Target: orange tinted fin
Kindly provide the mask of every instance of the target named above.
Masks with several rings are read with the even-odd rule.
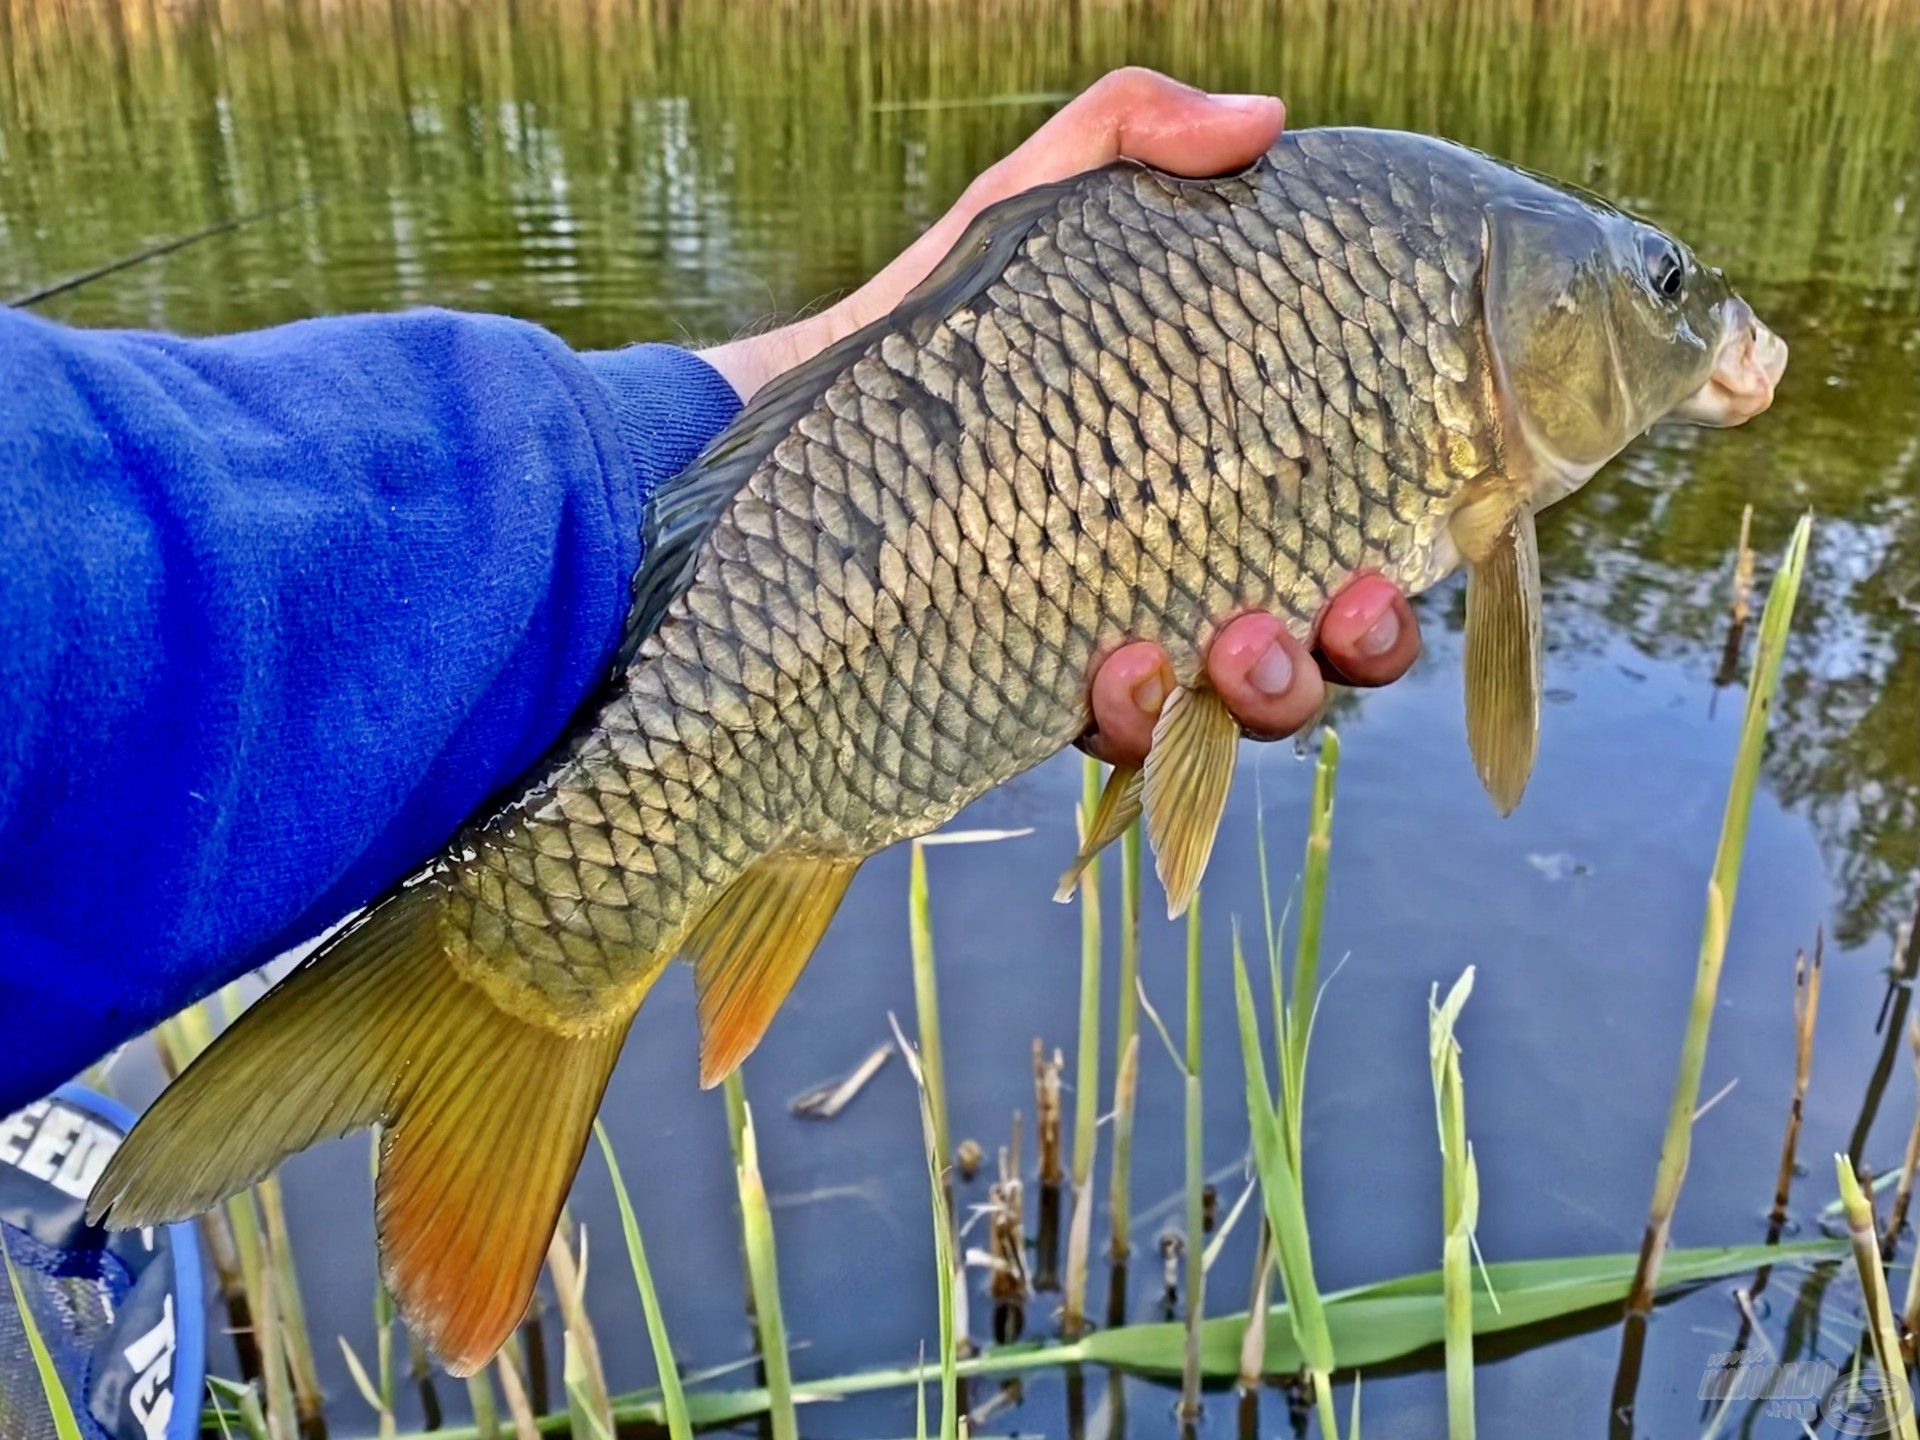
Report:
[[[1056,902],[1064,903],[1070,900],[1086,867],[1098,853],[1120,837],[1142,812],[1143,771],[1139,766],[1119,765],[1110,770],[1074,863],[1063,873],[1053,897]]]
[[[861,861],[777,853],[763,858],[739,877],[701,919],[683,948],[695,967],[698,1014],[702,1033],[700,1078],[703,1088],[719,1084],[757,1045],[828,926]]]
[[[595,1033],[570,1037],[508,1014],[454,968],[444,951],[440,890],[430,882],[403,890],[345,929],[241,1016],[151,1106],[105,1169],[89,1201],[89,1215],[129,1228],[186,1219],[259,1179],[290,1153],[378,1122],[385,1129],[376,1208],[386,1280],[407,1320],[457,1373],[470,1373],[489,1359],[523,1314],[562,1200],[631,1015]]]
[[[1239,727],[1217,692],[1209,688],[1174,690],[1156,722],[1144,771],[1142,799],[1146,830],[1156,856],[1156,867],[1167,895],[1169,919],[1183,914],[1200,884],[1226,804],[1238,753]]]

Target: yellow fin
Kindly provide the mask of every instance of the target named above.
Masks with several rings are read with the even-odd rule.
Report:
[[[1098,853],[1120,837],[1140,814],[1142,809],[1143,770],[1139,767],[1121,764],[1110,770],[1075,861],[1062,875],[1053,898],[1062,903],[1070,900],[1086,867]]]
[[[1203,875],[1226,804],[1237,756],[1240,728],[1215,690],[1177,688],[1167,701],[1155,725],[1145,769],[1142,800],[1147,834],[1154,848],[1157,870],[1167,895],[1169,919],[1180,916],[1189,905]]]
[[[703,1088],[719,1084],[757,1045],[828,926],[859,864],[860,860],[775,853],[762,859],[738,878],[700,920],[683,948],[694,964],[702,1040],[700,1077]]]
[[[342,932],[247,1011],[159,1097],[109,1163],[89,1200],[89,1212],[123,1228],[185,1219],[254,1182],[286,1156],[317,1141],[379,1123],[384,1133],[375,1207],[384,1277],[407,1321],[457,1374],[470,1373],[488,1361],[526,1311],[553,1228],[632,1015],[587,1035],[566,1035],[508,1014],[454,967],[445,954],[439,890],[425,883],[393,896]]]
[[[1477,771],[1502,816],[1514,810],[1528,782],[1537,754],[1543,683],[1541,604],[1535,525],[1532,513],[1524,507],[1516,512],[1469,569],[1464,666],[1467,732]]]

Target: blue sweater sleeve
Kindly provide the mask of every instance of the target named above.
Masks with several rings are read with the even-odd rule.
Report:
[[[319,320],[214,340],[75,330],[0,310],[0,1001],[8,1042],[0,1051],[0,1115],[161,1018],[363,904],[429,857],[467,815],[536,760],[608,671],[640,552],[640,515],[651,488],[683,467],[739,407],[725,380],[692,354],[662,345],[580,356],[540,328],[502,318],[431,311]]]

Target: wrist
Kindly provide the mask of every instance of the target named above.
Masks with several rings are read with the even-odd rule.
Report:
[[[741,337],[695,353],[731,384],[744,403],[774,379],[817,355],[850,329],[842,317],[844,303],[775,329]]]

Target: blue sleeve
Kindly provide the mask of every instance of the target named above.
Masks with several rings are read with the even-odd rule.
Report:
[[[0,1016],[0,1114],[44,1092],[121,1041],[368,901],[431,854],[467,815],[537,759],[608,671],[640,552],[640,513],[651,488],[683,467],[739,407],[726,381],[690,353],[659,345],[581,356],[538,327],[502,318],[431,311],[319,320],[214,340],[75,330],[0,309]]]

